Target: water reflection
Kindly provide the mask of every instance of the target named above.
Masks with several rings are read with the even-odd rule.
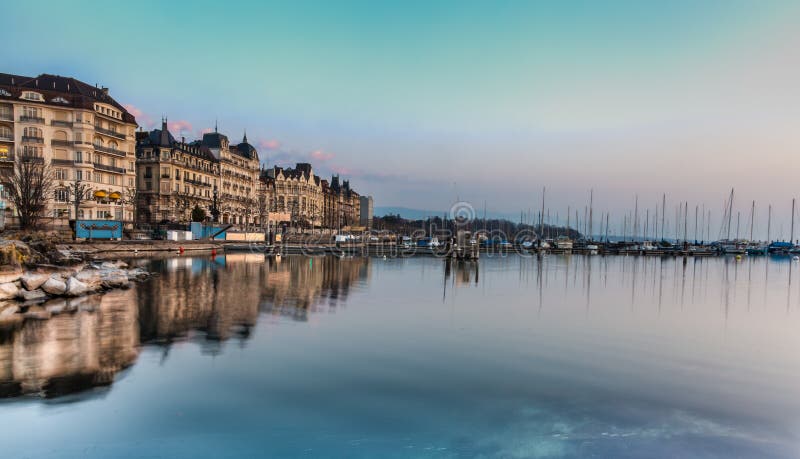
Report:
[[[245,343],[261,312],[307,322],[309,314],[336,308],[347,299],[350,287],[357,281],[365,282],[369,274],[369,259],[306,258],[302,257],[267,258],[256,254],[231,254],[212,258],[175,258],[155,260],[147,263],[147,269],[160,274],[130,290],[121,290],[77,299],[63,300],[65,312],[46,320],[27,320],[10,328],[0,329],[0,397],[34,394],[53,397],[113,383],[116,373],[136,362],[140,343],[163,346],[163,360],[168,357],[172,343],[189,339],[200,340],[204,353],[219,354],[221,342],[234,337]]]
[[[117,372],[133,364],[138,354],[139,340],[136,299],[132,290],[121,290],[102,295],[97,295],[76,299],[51,301],[47,306],[74,309],[74,312],[56,315],[48,320],[27,320],[22,324],[0,331],[0,395],[8,397],[32,393],[39,393],[49,398],[93,387],[111,384]]]

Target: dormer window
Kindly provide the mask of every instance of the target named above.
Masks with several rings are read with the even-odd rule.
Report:
[[[0,89],[0,95],[2,96],[11,97],[12,94],[9,92],[3,89]]]
[[[33,101],[42,101],[44,100],[41,94],[34,92],[30,91],[26,91],[22,93],[22,99]]]
[[[57,103],[65,104],[69,104],[69,102],[68,100],[64,98],[59,96],[52,99],[52,102]]]

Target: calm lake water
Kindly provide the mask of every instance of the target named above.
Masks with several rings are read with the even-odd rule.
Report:
[[[0,457],[21,458],[458,457],[542,457],[787,458],[800,456],[800,264],[775,259],[703,259],[569,256],[482,258],[478,264],[448,264],[436,258],[356,259],[285,257],[279,260],[234,253],[229,256],[163,259],[139,262],[161,274],[129,290],[80,300],[79,311],[0,332]]]

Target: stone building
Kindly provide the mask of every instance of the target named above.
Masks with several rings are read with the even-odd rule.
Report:
[[[273,213],[282,214],[284,219],[288,217],[288,221],[281,221],[277,223],[288,223],[305,228],[318,228],[323,226],[323,204],[322,182],[319,176],[314,174],[311,164],[307,163],[299,163],[293,168],[284,168],[276,166],[262,171],[263,180],[271,182],[272,193],[270,204],[270,209]]]
[[[77,180],[88,186],[87,199],[80,203],[77,217],[88,219],[106,218],[133,222],[135,187],[135,119],[125,108],[109,95],[108,88],[92,86],[73,78],[46,74],[30,77],[0,73],[0,167],[12,168],[15,157],[26,156],[50,164],[55,178],[53,195],[46,205],[46,215],[53,223],[66,225],[67,219],[74,218],[74,207],[69,189]],[[9,217],[16,211],[9,207]]]
[[[141,223],[161,223],[172,222],[185,223],[191,220],[191,210],[196,206],[204,210],[209,221],[217,221],[224,224],[233,224],[241,227],[260,226],[264,217],[259,211],[259,194],[262,189],[259,179],[259,163],[257,150],[247,142],[246,134],[239,145],[231,145],[227,137],[217,132],[204,134],[202,139],[187,143],[184,139],[177,141],[168,130],[166,120],[162,124],[162,129],[137,133],[137,172],[140,189],[137,220]]]
[[[166,221],[184,222],[189,220],[192,209],[197,206],[204,210],[207,216],[211,219],[214,209],[214,194],[219,185],[220,175],[220,163],[206,145],[188,144],[183,140],[177,141],[168,130],[166,120],[163,120],[161,129],[137,133],[137,183],[138,191],[137,222],[154,224]]]

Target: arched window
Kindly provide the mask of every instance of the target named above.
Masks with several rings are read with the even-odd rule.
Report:
[[[103,146],[103,140],[99,137],[95,137],[93,140],[93,144],[96,146]]]
[[[53,137],[54,140],[59,140],[66,141],[67,139],[67,133],[64,131],[59,130],[59,131],[54,132]]]
[[[42,133],[41,129],[34,127],[26,127],[23,132],[23,136],[25,137],[38,138],[42,138]]]

